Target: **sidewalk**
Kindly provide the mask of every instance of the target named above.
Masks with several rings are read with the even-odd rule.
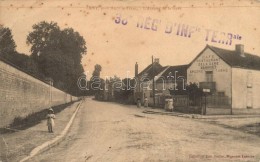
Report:
[[[183,117],[187,118],[204,119],[219,119],[242,118],[259,117],[260,117],[260,114],[250,115],[247,114],[243,115],[244,114],[238,115],[208,115],[192,114],[183,113],[174,111],[172,112],[164,110],[166,109],[160,108],[156,108],[146,107],[148,108],[141,107],[145,109],[144,110],[143,113],[152,114],[168,115],[173,116]]]
[[[61,133],[64,129],[69,121],[72,115],[75,111],[80,101],[78,101],[69,106],[59,113],[54,115],[56,115],[54,133],[48,133],[47,127],[46,124],[46,120],[41,121],[41,123],[27,129],[12,133],[1,134],[0,145],[0,161],[18,161],[22,159],[28,155],[34,148],[42,144],[47,141],[54,139],[56,137],[61,134]]]
[[[175,116],[179,117],[190,118],[200,122],[208,123],[216,125],[227,128],[241,131],[259,136],[260,136],[260,115],[209,115],[191,114],[187,114],[176,112],[168,112],[163,109],[155,108],[145,108],[143,112],[144,113],[151,114],[164,115]]]

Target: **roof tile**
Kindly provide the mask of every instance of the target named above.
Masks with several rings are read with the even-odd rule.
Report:
[[[250,54],[245,52],[245,57],[240,56],[235,50],[231,50],[223,49],[217,47],[211,46],[207,46],[213,51],[221,58],[231,66],[234,67],[240,67],[248,69],[260,70],[260,57],[256,55]]]

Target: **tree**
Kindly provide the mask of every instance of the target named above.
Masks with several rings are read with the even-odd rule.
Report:
[[[66,56],[74,61],[75,64],[80,64],[82,57],[83,54],[86,53],[87,48],[86,47],[86,43],[83,37],[77,32],[76,32],[71,28],[67,28],[61,31],[60,40],[61,49]]]
[[[40,23],[33,25],[33,30],[27,37],[27,41],[25,42],[29,45],[31,45],[31,50],[33,58],[34,57],[41,54],[41,52],[55,49],[59,48],[60,44],[60,36],[61,32],[59,27],[56,22],[51,22],[49,23],[45,21],[40,22]]]
[[[16,52],[16,45],[14,40],[13,39],[12,31],[8,28],[3,26],[4,25],[0,25],[0,56],[4,58],[9,59],[13,57],[9,55],[16,53],[14,52]]]
[[[125,78],[124,79],[119,81],[115,82],[117,84],[115,84],[117,88],[116,88],[114,93],[115,95],[115,99],[117,102],[124,103],[128,104],[133,103],[133,95],[134,91],[133,87],[135,86],[135,79]]]
[[[187,92],[188,97],[189,95],[189,99],[191,103],[191,106],[199,105],[200,103],[201,98],[203,94],[203,92],[201,88],[200,89],[196,83],[190,83],[190,84],[186,86]]]
[[[105,80],[104,82],[104,80],[100,78],[100,74],[102,70],[102,69],[101,65],[97,64],[94,67],[94,72],[93,70],[92,77],[91,76],[90,80],[88,84],[90,85],[90,94],[93,94],[91,95],[95,94],[96,98],[99,98],[99,95],[102,95],[102,90],[95,88],[91,87],[94,86],[99,86],[100,88],[104,87]],[[100,86],[99,84],[100,82]]]
[[[18,67],[22,69],[24,71],[38,77],[42,78],[42,76],[38,69],[38,65],[32,58],[27,55],[22,53],[18,53],[16,50],[16,45],[13,39],[13,37],[12,33],[10,29],[2,26],[1,24],[0,27],[0,57],[1,57]]]
[[[26,56],[27,60],[26,58],[22,63],[21,68],[27,72],[33,75],[42,79],[44,77],[39,71],[38,64],[30,57],[26,55],[27,57]]]
[[[47,77],[51,77],[54,81],[54,86],[62,89],[67,92],[71,93],[73,95],[78,95],[80,90],[77,86],[77,82],[78,78],[84,71],[81,61],[83,55],[86,54],[86,43],[83,37],[79,33],[75,31],[71,28],[67,28],[62,31],[56,22],[49,22],[43,21],[33,26],[33,31],[28,34],[27,39],[27,44],[31,46],[32,58],[38,63],[40,71]]]
[[[102,70],[102,69],[101,65],[97,64],[96,64],[94,68],[94,70],[92,74],[92,77],[98,77],[99,78],[100,77],[100,73]]]

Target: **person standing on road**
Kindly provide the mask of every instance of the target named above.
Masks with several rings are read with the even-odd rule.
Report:
[[[145,97],[144,102],[144,107],[148,107],[148,99],[149,98]]]
[[[141,102],[139,97],[137,100],[137,107],[140,108],[141,106]]]
[[[52,108],[50,108],[49,110],[48,108],[48,113],[46,119],[47,117],[47,124],[49,133],[53,133],[54,121],[55,117],[54,112]]]

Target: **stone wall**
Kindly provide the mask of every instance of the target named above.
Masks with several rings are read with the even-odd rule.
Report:
[[[54,106],[70,102],[73,100],[77,100],[77,98],[58,89],[54,87],[52,87],[48,84],[22,71],[18,68],[6,62],[0,60],[0,127],[8,126],[12,122],[15,117],[24,117],[29,114],[35,112],[45,109],[51,106]]]

